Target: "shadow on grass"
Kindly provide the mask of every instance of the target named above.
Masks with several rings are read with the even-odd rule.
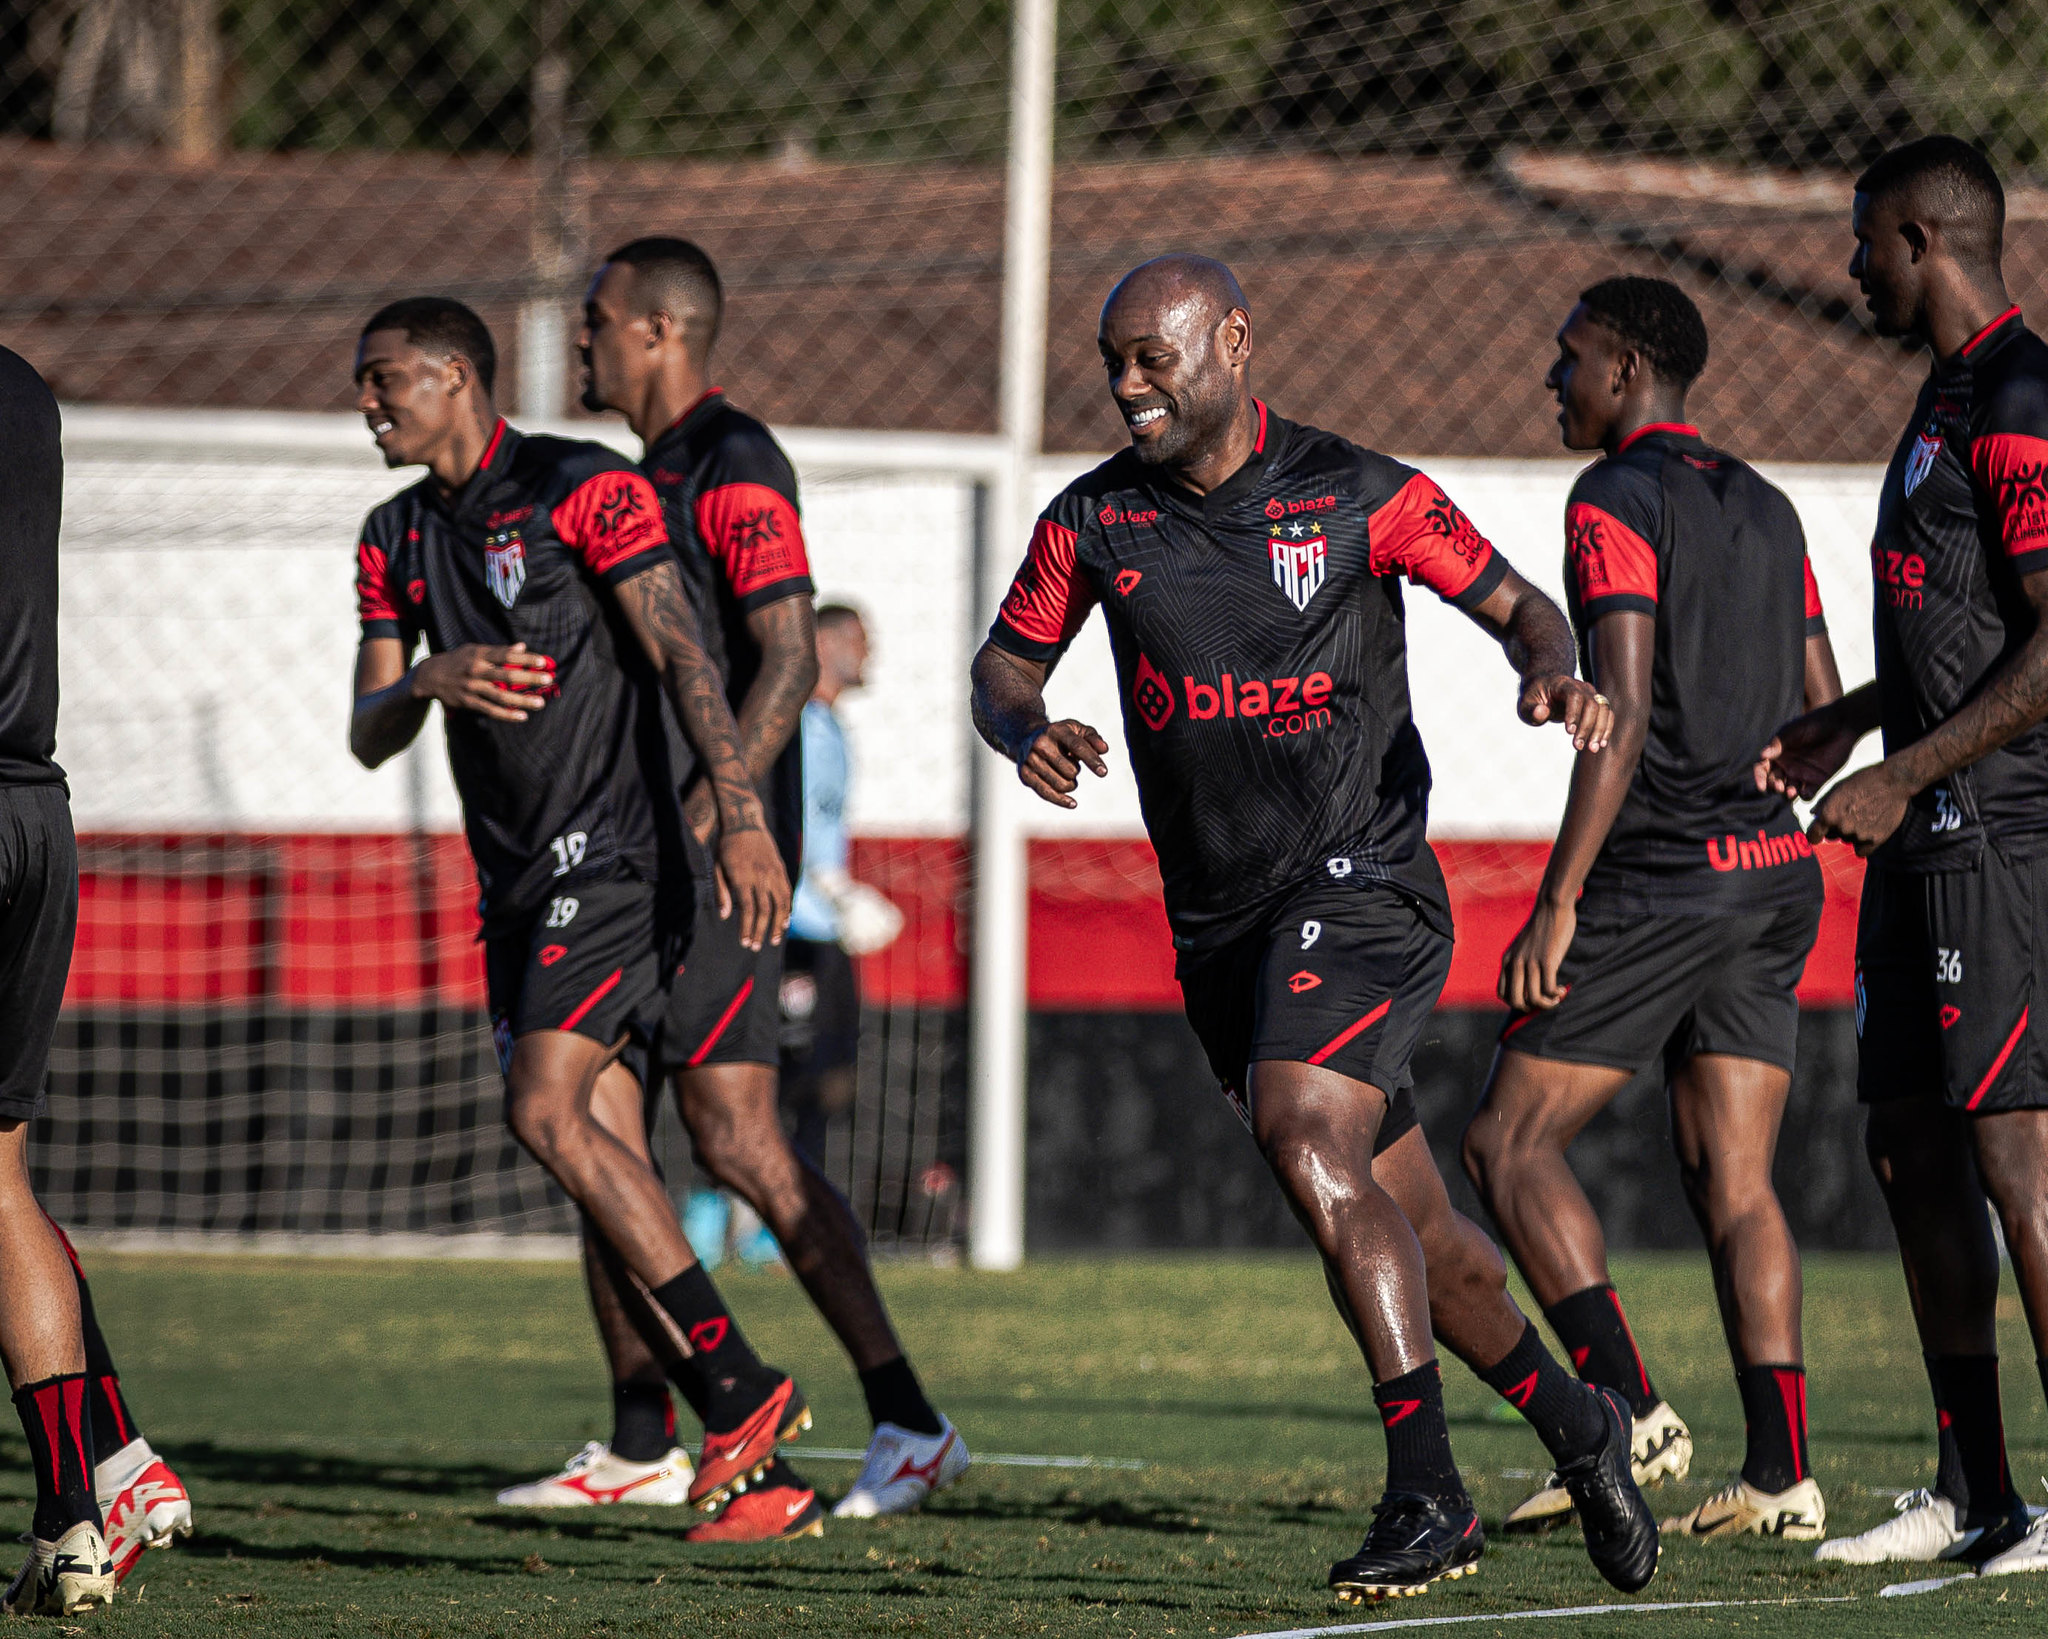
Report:
[[[494,1496],[497,1490],[532,1477],[530,1473],[475,1461],[393,1457],[368,1458],[321,1452],[200,1442],[182,1442],[165,1452],[187,1483],[208,1481],[244,1486],[396,1492],[425,1496]]]

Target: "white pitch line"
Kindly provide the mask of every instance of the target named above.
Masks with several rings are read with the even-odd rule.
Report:
[[[971,1453],[971,1465],[1028,1468],[1074,1469],[1098,1469],[1128,1471],[1142,1470],[1149,1466],[1144,1460],[1110,1459],[1081,1456]],[[808,1461],[864,1461],[867,1455],[866,1449],[813,1447],[808,1445],[794,1444],[786,1448],[790,1458]]]
[[[1963,1581],[1975,1580],[1974,1575],[1959,1575],[1926,1579],[1884,1586],[1879,1592],[1879,1597],[1890,1598],[1911,1596],[1933,1591]]]
[[[1243,1636],[1243,1639],[1321,1639],[1325,1636],[1371,1633],[1448,1625],[1548,1618],[1561,1618],[1722,1608],[1856,1602],[1857,1595],[1777,1600],[1713,1601],[1596,1605],[1482,1614],[1408,1618],[1276,1631]]]

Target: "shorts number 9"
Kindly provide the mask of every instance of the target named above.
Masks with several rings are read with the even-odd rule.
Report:
[[[1300,930],[1301,942],[1300,948],[1305,951],[1314,946],[1324,928],[1320,921],[1311,919],[1304,922]]]

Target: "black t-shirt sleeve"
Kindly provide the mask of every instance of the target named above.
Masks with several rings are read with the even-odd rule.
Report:
[[[1635,463],[1611,459],[1598,463],[1580,476],[1569,497],[1566,511],[1567,567],[1583,617],[1589,625],[1608,614],[1625,610],[1654,614],[1658,604],[1659,578],[1656,543],[1662,534],[1662,492],[1654,474]]]
[[[1989,504],[2004,552],[2019,575],[2029,575],[2048,568],[2048,377],[2032,369],[2016,370],[1997,385],[1971,441],[1972,474]]]
[[[1086,521],[1086,502],[1070,490],[1055,499],[1037,521],[1024,562],[1015,576],[988,637],[996,646],[1027,660],[1049,661],[1061,654],[1084,623],[1098,598],[1094,585],[1078,558],[1079,538]]]
[[[357,548],[355,586],[362,639],[393,638],[403,641],[407,635],[403,613],[406,603],[399,588],[393,583],[388,534],[378,513],[374,513],[366,520]]]

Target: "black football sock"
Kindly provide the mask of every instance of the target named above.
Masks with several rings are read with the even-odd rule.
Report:
[[[1955,1442],[1964,1498],[1951,1498],[1968,1527],[1984,1526],[2004,1518],[2019,1501],[2011,1483],[2004,1442],[1996,1355],[1948,1355],[1932,1357],[1931,1372],[1938,1384],[1936,1400]]]
[[[1757,1490],[1773,1495],[1784,1492],[1811,1475],[1807,1449],[1806,1374],[1801,1366],[1765,1364],[1738,1368],[1736,1374],[1746,1422],[1747,1448],[1741,1477]]]
[[[1523,1414],[1554,1461],[1561,1464],[1597,1452],[1604,1444],[1609,1430],[1597,1396],[1562,1366],[1546,1348],[1534,1324],[1525,1322],[1524,1332],[1512,1351],[1496,1365],[1476,1372],[1481,1380]]]
[[[614,1430],[610,1444],[613,1454],[628,1462],[651,1463],[659,1461],[675,1445],[676,1419],[667,1381],[657,1373],[613,1383]]]
[[[692,1380],[705,1394],[703,1418],[706,1428],[720,1433],[744,1420],[780,1376],[757,1358],[701,1265],[694,1265],[650,1293],[655,1302],[674,1320],[692,1352],[674,1366],[677,1384]]]
[[[1614,1288],[1605,1284],[1580,1291],[1545,1309],[1545,1317],[1565,1347],[1576,1371],[1587,1382],[1617,1390],[1627,1400],[1633,1418],[1645,1417],[1661,1400],[1652,1384]]]
[[[122,1393],[119,1378],[97,1320],[88,1284],[80,1273],[77,1282],[87,1375],[92,1405],[91,1417],[92,1461],[96,1467],[142,1435]]]
[[[76,1251],[62,1227],[45,1212],[45,1219],[61,1243],[73,1268],[80,1313],[86,1372],[92,1401],[92,1461],[96,1467],[142,1434],[121,1393],[117,1370],[97,1319],[89,1286]]]
[[[83,1373],[52,1377],[14,1391],[13,1400],[27,1440],[37,1493],[32,1527],[36,1537],[49,1543],[58,1540],[64,1532],[83,1520],[100,1521],[89,1458],[91,1412]]]
[[[942,1432],[936,1412],[925,1395],[915,1373],[904,1356],[899,1357],[858,1373],[871,1420],[876,1426],[887,1421],[916,1434],[934,1436]]]
[[[1374,1385],[1373,1396],[1382,1418],[1387,1450],[1386,1491],[1407,1492],[1468,1504],[1469,1498],[1452,1455],[1438,1363],[1432,1360],[1399,1377]]]
[[[1946,1498],[1954,1504],[1959,1516],[1967,1512],[1969,1504],[1969,1489],[1963,1472],[1960,1448],[1944,1398],[1943,1376],[1937,1356],[1923,1354],[1935,1406],[1938,1448],[1937,1471],[1932,1489],[1935,1495]]]

